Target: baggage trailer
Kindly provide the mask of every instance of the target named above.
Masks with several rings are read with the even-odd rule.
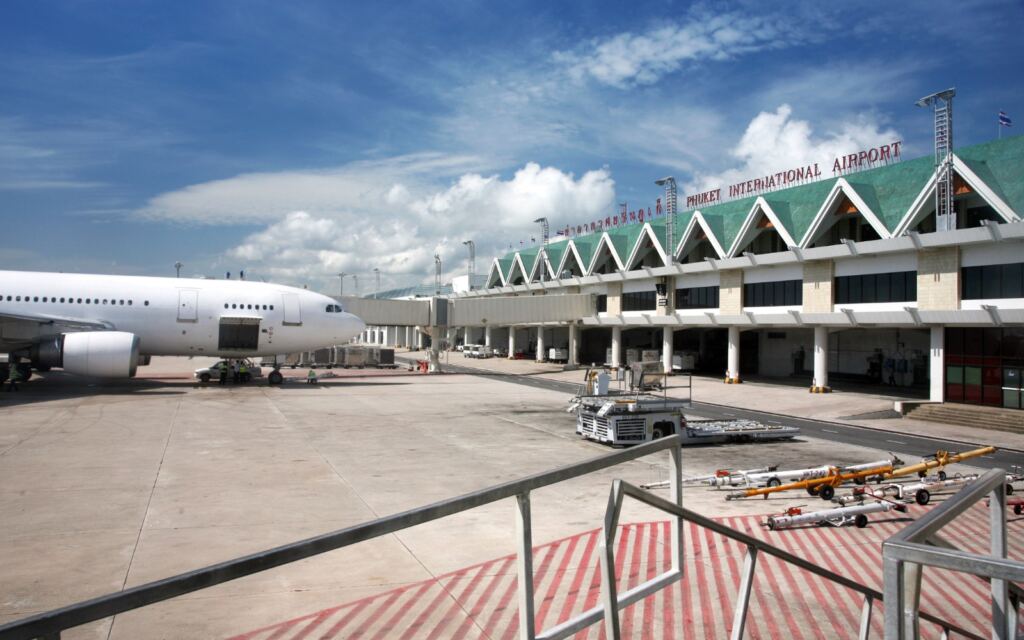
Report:
[[[311,351],[311,357],[310,368],[332,368],[334,359],[333,350],[332,348],[324,348]]]

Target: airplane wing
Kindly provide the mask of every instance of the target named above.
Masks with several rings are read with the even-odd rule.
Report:
[[[7,320],[11,320],[46,325],[46,324],[65,327],[78,330],[112,330],[115,328],[113,324],[105,321],[89,321],[61,316],[52,314],[17,314],[6,312],[0,312],[0,322]]]

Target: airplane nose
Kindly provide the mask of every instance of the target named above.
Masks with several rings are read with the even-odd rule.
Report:
[[[365,330],[366,326],[365,322],[356,316],[350,316],[354,335],[361,333]]]

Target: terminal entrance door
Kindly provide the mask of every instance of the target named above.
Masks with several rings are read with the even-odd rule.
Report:
[[[1019,409],[1024,408],[1022,405],[1022,373],[1024,373],[1024,369],[1013,367],[1003,367],[1003,374],[1002,389],[1003,401],[1002,406],[1006,408]]]

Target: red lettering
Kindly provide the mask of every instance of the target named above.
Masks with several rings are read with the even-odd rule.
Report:
[[[814,177],[820,177],[821,175],[820,169],[818,163],[814,163]]]
[[[796,180],[803,180],[805,176],[805,172],[803,168],[801,167],[796,170]]]
[[[786,172],[786,180],[788,184],[788,182],[792,182],[795,180],[796,176],[796,171],[791,169]]]
[[[878,161],[879,157],[879,148],[872,148],[868,153],[868,159],[869,163],[874,163]]]

